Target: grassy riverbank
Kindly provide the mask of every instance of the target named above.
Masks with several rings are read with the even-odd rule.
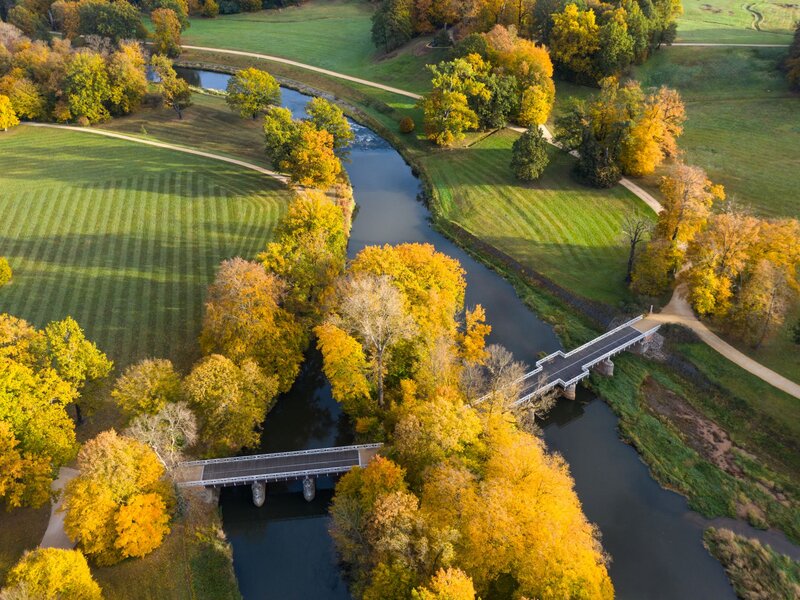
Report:
[[[800,563],[778,553],[757,541],[748,539],[734,534],[728,530],[709,528],[704,535],[705,546],[724,566],[740,599],[747,600],[759,600],[769,598],[779,599],[800,597]]]
[[[800,5],[790,2],[783,2],[779,0],[766,0],[745,3],[734,0],[682,0],[683,13],[678,20],[678,41],[685,42],[790,44],[795,21],[800,20]]]

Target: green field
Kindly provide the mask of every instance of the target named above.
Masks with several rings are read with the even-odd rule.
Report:
[[[707,170],[712,180],[724,184],[729,196],[754,208],[755,212],[764,216],[800,216],[800,103],[800,96],[789,92],[782,74],[776,67],[784,52],[779,49],[725,48],[682,48],[674,47],[661,50],[646,64],[636,69],[635,76],[646,86],[666,85],[679,90],[686,104],[688,119],[678,145],[686,151],[686,160]]]
[[[238,255],[250,257],[264,246],[290,195],[275,181],[235,166],[184,154],[81,133],[21,127],[0,136],[3,167],[0,171],[0,255],[7,256],[16,274],[11,284],[0,290],[0,311],[20,316],[39,326],[71,314],[85,329],[88,336],[120,366],[148,356],[167,356],[184,368],[195,355],[205,289],[222,259]]]
[[[540,180],[526,185],[515,180],[510,170],[511,146],[518,134],[508,129],[489,136],[467,149],[431,153],[424,161],[439,195],[445,216],[527,265],[539,271],[564,287],[586,297],[614,304],[628,297],[624,280],[627,253],[621,239],[621,220],[628,211],[638,210],[643,214],[650,214],[649,209],[620,185],[608,191],[585,187],[575,182],[570,173],[573,159],[556,149],[551,149],[551,162]]]
[[[219,17],[215,19],[194,19],[183,37],[184,44],[249,51],[279,56],[417,92],[425,91],[429,86],[430,76],[424,65],[442,60],[445,51],[425,48],[430,39],[419,39],[401,50],[384,57],[376,49],[371,40],[371,16],[375,6],[363,0],[313,0],[302,6]]]
[[[761,0],[742,2],[734,0],[682,0],[684,12],[678,21],[678,42],[738,43],[789,44],[795,23],[800,20],[800,3],[795,0]]]

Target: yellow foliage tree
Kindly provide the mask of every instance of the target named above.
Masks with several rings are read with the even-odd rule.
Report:
[[[81,551],[51,548],[41,548],[27,552],[8,574],[3,597],[14,598],[27,598],[39,600],[100,600],[102,596],[101,588],[93,579],[86,560]]]
[[[13,107],[10,99],[8,96],[0,94],[0,129],[4,131],[19,124],[19,120]]]
[[[412,600],[475,600],[476,594],[471,578],[458,568],[449,568],[447,569],[440,569],[432,579],[428,585],[422,588],[415,589],[412,596]]]
[[[354,338],[332,323],[325,323],[315,328],[317,339],[317,346],[323,356],[323,371],[331,384],[333,397],[342,404],[348,415],[359,417],[373,415],[378,407],[371,399],[371,391],[367,376],[369,368],[362,345]]]
[[[466,311],[464,334],[461,338],[461,353],[465,361],[479,364],[483,362],[486,357],[485,339],[491,331],[491,326],[486,323],[485,309],[479,304],[471,310]]]
[[[593,55],[600,47],[600,41],[599,37],[600,29],[596,21],[594,9],[582,10],[575,4],[571,3],[566,5],[563,11],[552,14],[553,25],[550,36],[551,55],[554,60],[574,72],[592,77],[596,75],[592,59]]]
[[[145,445],[135,440],[118,436],[114,430],[109,430],[88,441],[78,455],[79,475],[67,484],[64,492],[65,530],[70,537],[77,542],[83,551],[101,565],[113,564],[127,557],[143,556],[161,545],[164,537],[169,531],[169,514],[174,504],[174,497],[171,485],[164,478],[164,468],[153,451]]]

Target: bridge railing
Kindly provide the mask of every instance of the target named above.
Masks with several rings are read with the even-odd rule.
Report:
[[[181,462],[178,466],[183,467],[201,466],[213,464],[231,463],[273,458],[323,454],[351,450],[374,449],[382,447],[382,443],[372,443],[347,446],[323,448],[262,454],[220,458]]]

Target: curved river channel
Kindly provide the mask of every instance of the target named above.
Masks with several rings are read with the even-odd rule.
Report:
[[[703,519],[688,509],[684,497],[660,487],[632,447],[623,443],[617,435],[617,418],[606,404],[582,389],[574,402],[561,400],[543,426],[547,447],[562,454],[569,463],[585,513],[601,529],[603,547],[612,558],[609,572],[620,600],[660,599],[683,600],[736,598],[721,566],[702,546]],[[532,365],[540,351],[551,352],[561,347],[551,328],[525,307],[508,282],[475,260],[431,227],[427,208],[419,201],[420,183],[404,160],[389,144],[366,127],[353,124],[357,135],[346,164],[358,206],[349,246],[350,257],[367,245],[422,241],[459,260],[466,272],[468,305],[483,304],[492,330],[489,342],[503,344],[520,360]],[[249,487],[225,488],[220,499],[225,530],[234,550],[234,568],[245,600],[350,599],[329,535],[327,509],[334,481],[319,480],[317,498],[309,504],[303,498],[299,483],[269,486],[266,504],[260,509],[253,506]],[[294,388],[279,400],[265,422],[261,452],[286,451],[346,444],[352,441],[351,427],[338,407],[321,372],[321,358],[312,352]],[[182,71],[195,86],[224,90],[229,76],[215,73]],[[283,104],[301,117],[309,97],[283,88]]]

